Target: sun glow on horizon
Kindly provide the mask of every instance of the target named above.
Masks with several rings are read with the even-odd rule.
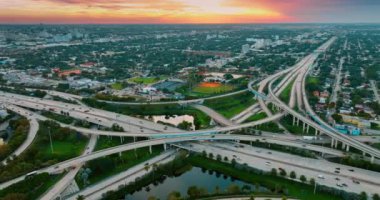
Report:
[[[317,1],[303,0],[289,0],[285,1],[281,0],[14,0],[10,1],[0,1],[0,23],[154,23],[252,23],[293,22],[304,22],[305,20],[324,19],[326,14],[336,13],[328,10],[338,9],[339,6],[346,5],[343,0],[321,0]],[[347,5],[356,6],[351,0],[347,0]],[[363,16],[370,14],[366,12]],[[372,13],[372,15],[377,15],[377,13]]]

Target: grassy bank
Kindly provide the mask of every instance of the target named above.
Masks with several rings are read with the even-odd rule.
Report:
[[[191,107],[187,106],[181,106],[177,104],[157,105],[152,104],[144,105],[119,105],[96,101],[95,99],[84,99],[83,101],[89,106],[110,111],[119,113],[127,115],[138,116],[162,115],[192,115],[195,120],[194,122],[196,129],[200,129],[209,127],[210,121],[211,119],[207,115],[200,111]]]
[[[254,96],[249,92],[246,92],[242,93],[222,98],[206,100],[203,104],[215,110],[224,116],[228,118],[230,118],[241,112],[248,107],[254,104],[257,101],[253,98]]]

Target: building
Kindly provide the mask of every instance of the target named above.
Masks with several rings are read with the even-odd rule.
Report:
[[[370,121],[359,118],[360,117],[353,116],[342,114],[340,114],[342,117],[343,122],[345,123],[352,124],[358,127],[359,128],[370,128],[371,126],[371,125]]]
[[[249,44],[245,44],[241,46],[243,47],[242,48],[241,53],[244,54],[248,53],[250,50],[250,45]]]
[[[80,64],[80,67],[87,68],[91,68],[97,65],[96,64],[95,62],[88,62]]]
[[[67,70],[58,72],[58,76],[60,77],[64,76],[79,75],[81,74],[81,70],[77,69],[73,70]]]

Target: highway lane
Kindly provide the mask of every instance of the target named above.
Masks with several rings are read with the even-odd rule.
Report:
[[[28,131],[26,140],[15,150],[12,154],[2,161],[3,164],[6,165],[8,159],[10,158],[10,160],[13,156],[17,156],[24,152],[32,143],[37,134],[39,128],[39,124],[36,118],[35,117],[26,115],[25,117],[28,119],[29,123],[29,131]]]
[[[380,158],[380,151],[355,139],[346,135],[342,134],[338,131],[322,120],[314,111],[310,105],[308,101],[306,90],[305,88],[306,76],[306,72],[303,77],[302,84],[302,89],[303,99],[305,106],[306,111],[311,115],[313,119],[317,121],[320,125],[321,126],[317,126],[322,130],[326,130],[321,132],[331,135],[332,134],[336,137],[333,139],[337,139],[350,145],[350,146],[353,144],[355,148],[356,148],[370,154],[372,156],[376,156],[374,157]],[[311,121],[306,118],[308,121]],[[350,141],[348,142],[345,141]]]
[[[255,147],[249,145],[241,144],[232,145],[228,143],[223,143],[219,142],[215,143],[198,143],[192,142],[182,145],[187,149],[191,149],[198,152],[206,151],[207,152],[214,152],[214,158],[218,154],[223,156],[227,156],[230,160],[234,159],[239,163],[243,164],[269,172],[273,168],[279,169],[280,168],[285,169],[289,176],[290,171],[295,171],[298,177],[302,174],[306,176],[309,179],[314,178],[317,182],[319,184],[346,190],[352,192],[358,193],[365,191],[370,194],[377,193],[380,186],[380,173],[347,166],[318,159],[313,159],[266,149]],[[341,184],[345,183],[348,187],[341,187],[336,184]],[[351,180],[356,180],[360,181],[360,184],[356,184]],[[321,174],[324,178],[317,178]],[[339,177],[339,181],[335,179]],[[339,173],[334,172],[339,170]],[[294,180],[299,180],[299,178]]]
[[[59,194],[65,190],[75,178],[76,175],[79,171],[83,165],[83,164],[79,165],[72,169],[54,185],[39,198],[41,200],[50,200],[55,199],[61,195]],[[95,147],[97,140],[97,136],[95,135],[91,135],[89,142],[87,145],[85,150],[82,155],[86,155],[92,153],[95,148]]]
[[[320,152],[326,154],[337,156],[345,156],[346,154],[341,151],[329,148],[308,144],[298,141],[287,140],[280,138],[272,137],[274,138],[269,138],[260,136],[240,135],[228,135],[223,134],[219,135],[201,135],[189,137],[162,138],[156,139],[146,140],[128,144],[118,146],[98,151],[67,160],[53,165],[46,168],[35,171],[38,173],[54,173],[59,172],[67,168],[74,166],[79,166],[83,163],[92,160],[109,155],[130,150],[157,145],[163,145],[181,142],[191,141],[220,140],[248,141],[257,141],[280,144],[280,145],[289,146]],[[7,187],[24,179],[26,175],[24,175],[7,182],[5,182],[0,184],[0,189]]]
[[[141,177],[149,173],[153,170],[153,165],[155,164],[157,165],[167,163],[171,161],[175,158],[176,152],[175,150],[168,150],[157,156],[144,162],[130,168],[118,174],[112,176],[100,182],[89,186],[66,199],[69,200],[77,200],[78,196],[82,196],[86,199],[101,199],[102,195],[108,191],[118,190],[120,185],[125,185],[136,180],[136,178]],[[149,166],[148,171],[146,167]],[[145,163],[149,163],[147,166]]]
[[[234,124],[229,120],[225,118],[225,117],[214,110],[208,107],[201,105],[195,104],[197,105],[191,105],[195,108],[205,113],[213,119],[218,123],[224,126],[231,126]]]
[[[49,110],[58,114],[61,114],[61,111],[68,112],[70,113],[70,116],[78,118],[97,124],[108,127],[115,123],[123,127],[127,131],[131,131],[136,132],[142,128],[141,132],[147,131],[162,132],[167,130],[171,131],[175,131],[179,130],[179,129],[159,124],[146,120],[128,116],[94,108],[90,108],[78,105],[37,98],[20,95],[9,93],[0,92],[0,101],[6,102],[24,107],[27,107],[40,110]]]
[[[302,121],[305,122],[315,128],[329,135],[335,139],[337,139],[344,142],[369,154],[378,158],[380,158],[380,151],[377,150],[364,144],[359,142],[354,139],[336,132],[335,133],[333,128],[332,130],[323,127],[329,127],[329,125],[323,124],[322,126],[315,123],[297,112],[288,107],[287,105],[277,98],[272,89],[273,82],[277,79],[273,79],[269,84],[269,92],[272,98],[271,102],[282,108],[284,111],[296,117]],[[306,103],[307,99],[305,96],[307,94],[303,91],[305,107],[308,111],[311,109],[307,102]],[[313,53],[316,54],[315,59],[317,57],[317,53]],[[304,90],[304,87],[302,87],[303,89]]]

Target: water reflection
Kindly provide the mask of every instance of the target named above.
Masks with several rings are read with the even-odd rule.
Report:
[[[197,167],[192,167],[192,169],[177,177],[168,178],[168,177],[159,183],[153,183],[146,187],[130,195],[126,195],[125,199],[130,200],[145,200],[150,196],[154,196],[159,199],[165,200],[170,192],[177,191],[181,193],[181,196],[187,196],[187,191],[190,186],[195,186],[206,189],[209,193],[213,193],[217,190],[223,192],[232,184],[239,186],[240,188],[244,186],[246,187],[255,188],[251,185],[246,183],[221,174],[216,172],[210,171],[205,170]]]
[[[156,123],[160,121],[162,122],[171,124],[175,126],[179,126],[177,125],[185,121],[191,123],[191,130],[195,130],[194,119],[194,117],[190,115],[174,115],[170,116],[164,115],[155,115],[151,116],[146,116],[145,118],[152,121]]]

